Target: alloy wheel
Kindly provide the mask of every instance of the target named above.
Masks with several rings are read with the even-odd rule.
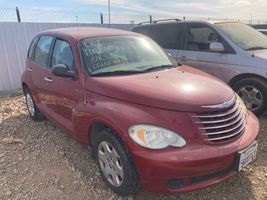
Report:
[[[112,186],[117,187],[121,186],[123,181],[123,176],[124,176],[123,172],[123,168],[121,160],[116,150],[110,143],[106,141],[103,141],[99,144],[98,149],[98,158],[100,165],[102,171],[105,177]]]
[[[28,109],[29,112],[31,116],[34,116],[35,112],[34,103],[32,97],[28,92],[26,95],[26,101]]]
[[[244,102],[246,106],[249,110],[254,111],[258,109],[262,106],[263,102],[263,96],[262,94],[256,87],[252,86],[242,86],[237,92],[238,94]]]

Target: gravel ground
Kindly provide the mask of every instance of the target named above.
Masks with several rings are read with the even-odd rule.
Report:
[[[103,199],[107,200],[118,199],[131,199],[138,200],[145,199],[149,200],[170,199],[220,199],[224,200],[233,199],[263,199],[267,200],[267,118],[266,116],[261,119],[261,128],[258,140],[259,142],[259,150],[256,162],[234,177],[224,182],[217,185],[200,191],[172,196],[157,195],[144,192],[126,198],[118,197],[107,188],[101,179],[95,163],[90,158],[88,151],[81,146],[69,136],[63,132],[49,121],[39,122],[35,122],[30,119],[26,111],[24,97],[19,96],[6,99],[0,100],[0,200],[13,199],[26,199],[24,200],[36,199],[40,200],[45,199],[94,199],[98,200]]]

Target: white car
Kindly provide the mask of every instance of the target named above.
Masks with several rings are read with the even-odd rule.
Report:
[[[206,72],[219,78],[227,83],[238,93],[249,109],[258,115],[262,115],[267,109],[267,37],[257,31],[253,28],[245,24],[237,22],[214,22],[192,21],[183,21],[175,19],[173,21],[163,22],[163,20],[153,22],[147,25],[141,24],[133,28],[133,31],[144,34],[153,39],[163,47],[178,63],[188,65]]]

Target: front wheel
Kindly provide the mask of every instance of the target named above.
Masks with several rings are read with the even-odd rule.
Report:
[[[255,78],[246,78],[237,82],[233,87],[233,88],[241,98],[244,102],[247,108],[252,111],[252,112],[258,116],[261,116],[266,111],[267,107],[267,83],[262,80]]]
[[[139,189],[139,184],[138,177],[136,171],[135,166],[129,152],[118,136],[110,129],[104,129],[95,135],[93,147],[96,154],[96,160],[102,177],[104,181],[113,191],[119,195],[125,196],[131,194],[136,193]]]

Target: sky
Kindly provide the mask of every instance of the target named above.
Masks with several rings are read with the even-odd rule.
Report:
[[[153,19],[168,18],[181,18],[184,16],[188,19],[202,18],[223,19],[239,19],[267,21],[267,0],[110,0],[111,6],[111,21],[116,23],[133,21],[137,22],[149,20],[149,15],[152,15]],[[41,0],[0,0],[0,21],[8,17],[14,19],[14,9],[17,5],[20,10],[22,20],[67,20],[81,21],[90,19],[92,21],[99,21],[99,14],[103,13],[105,22],[108,17],[107,13],[108,9],[107,8],[108,0]]]

